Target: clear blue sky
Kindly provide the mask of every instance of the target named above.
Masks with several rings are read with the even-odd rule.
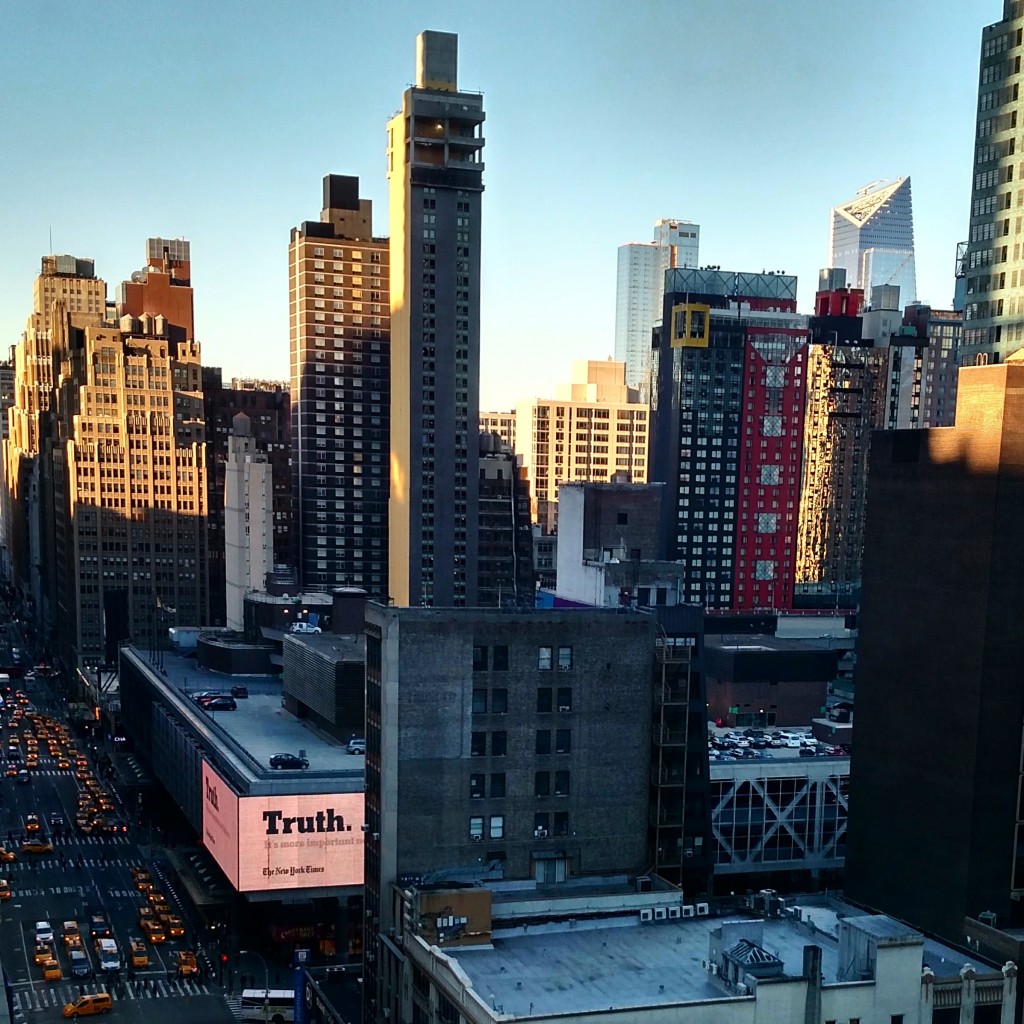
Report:
[[[104,0],[26,0],[5,5],[0,74],[0,346],[18,341],[31,303],[31,286],[52,230],[53,250],[94,258],[109,291],[144,263],[145,238],[186,236],[192,243],[197,331],[206,363],[224,366],[226,375],[288,376],[287,249],[290,227],[319,215],[323,174],[359,174],[363,195],[374,200],[375,232],[388,233],[384,160],[385,124],[414,75],[414,36],[426,27],[460,35],[460,86],[486,93],[481,406],[500,409],[567,378],[571,359],[607,357],[613,350],[616,246],[649,237],[655,218],[688,218],[702,225],[701,261],[737,270],[783,269],[800,277],[800,310],[807,311],[827,251],[828,208],[877,178],[912,175],[920,297],[942,307],[952,300],[955,244],[966,237],[981,28],[1001,17],[1001,0],[637,0],[409,3],[404,0],[202,0],[157,4]]]

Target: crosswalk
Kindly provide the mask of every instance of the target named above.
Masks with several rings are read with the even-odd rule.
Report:
[[[61,1007],[83,994],[110,992],[113,1002],[178,998],[217,994],[205,984],[188,979],[176,979],[161,977],[148,977],[129,981],[125,980],[106,985],[93,981],[80,984],[66,981],[61,983],[37,983],[33,986],[26,982],[18,983],[13,986],[12,1000],[15,1011],[23,1014]]]
[[[241,1021],[243,1018],[240,997],[234,996],[228,996],[226,1000],[228,1007],[235,1019]]]
[[[99,836],[74,835],[63,836],[58,840],[52,840],[56,845],[58,850],[66,847],[75,846],[83,847],[92,846],[131,845],[131,840],[127,835]],[[0,835],[0,845],[6,846],[6,837]],[[25,858],[34,857],[38,862],[41,858],[31,854],[25,854]],[[17,855],[18,847],[16,843],[12,844]]]

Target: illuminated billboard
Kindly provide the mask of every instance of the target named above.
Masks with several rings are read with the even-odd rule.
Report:
[[[202,767],[203,783],[203,843],[213,856],[233,886],[237,888],[238,878],[238,798],[224,780],[204,761]]]
[[[204,762],[204,841],[237,890],[246,891],[361,885],[364,877],[364,793],[300,794],[237,798],[222,779]]]

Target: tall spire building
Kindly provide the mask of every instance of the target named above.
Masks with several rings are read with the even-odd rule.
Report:
[[[387,124],[387,161],[390,207],[391,339],[391,476],[389,538],[390,595],[397,605],[473,606],[476,602],[478,535],[479,320],[483,126],[483,96],[457,89],[457,35],[428,31],[417,37],[417,83],[405,91],[400,111]]]
[[[1019,214],[1024,197],[1019,180],[1015,184],[1015,149],[1024,103],[1018,96],[1024,29],[1024,4],[1019,0],[1004,0],[1003,19],[983,29],[980,61],[978,98],[968,243],[959,265],[965,284],[964,325],[959,354],[960,365],[997,362],[1024,345],[1024,251],[1024,220]]]
[[[862,290],[869,298],[873,287],[884,285],[898,285],[902,303],[908,304],[917,300],[911,185],[909,176],[897,180],[874,182],[859,190],[853,199],[835,206],[831,211],[830,232],[830,267],[846,269],[848,287]]]

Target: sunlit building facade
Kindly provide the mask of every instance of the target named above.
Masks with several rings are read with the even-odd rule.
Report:
[[[539,523],[546,534],[556,531],[558,487],[565,482],[608,482],[615,477],[633,483],[646,483],[649,440],[649,414],[647,404],[641,401],[639,391],[625,384],[625,364],[609,361],[574,361],[572,381],[556,386],[556,396],[550,399],[532,398],[517,405],[516,430],[520,458],[529,475],[532,522]]]
[[[1024,196],[1017,166],[1021,156],[1016,150],[1024,120],[1024,99],[1019,93],[1024,37],[1024,6],[1017,0],[1004,0],[1002,20],[985,27],[982,34],[968,241],[962,259],[965,320],[960,355],[960,365],[1000,361],[1024,344],[1024,218],[1020,217]]]

